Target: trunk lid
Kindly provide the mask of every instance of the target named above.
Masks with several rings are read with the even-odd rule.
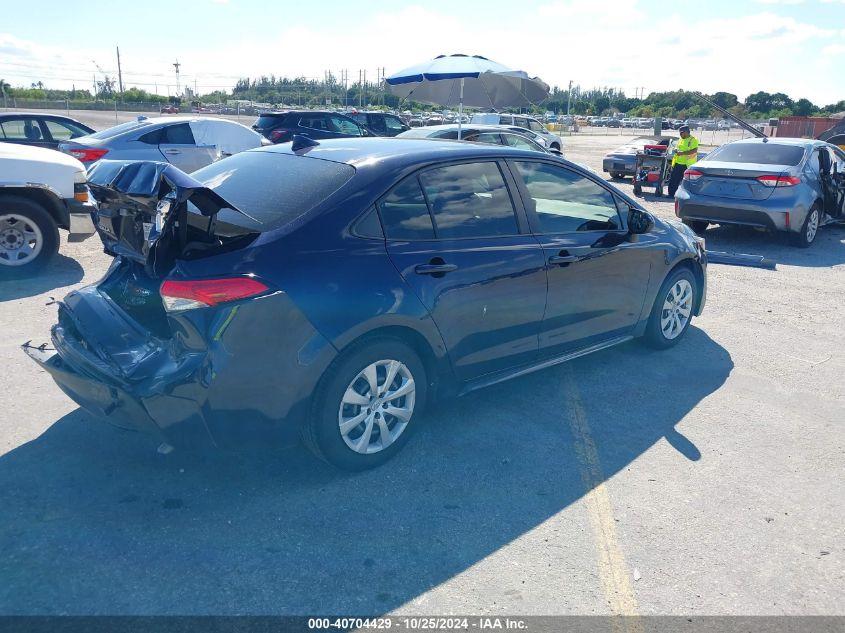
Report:
[[[215,222],[215,217],[221,209],[230,209],[260,224],[257,220],[237,208],[212,190],[169,163],[149,161],[115,161],[103,160],[96,164],[88,173],[89,187],[99,206],[95,214],[95,223],[107,253],[143,264],[150,277],[159,278],[171,270],[177,258],[220,252],[233,245],[245,245],[257,236],[258,232],[243,227]]]
[[[688,191],[697,195],[736,199],[753,200],[766,200],[772,195],[776,188],[762,183],[757,179],[762,176],[777,176],[784,175],[792,168],[787,165],[777,165],[753,163],[742,163],[715,161],[699,161],[690,168],[703,174],[696,180],[686,180],[684,184]]]

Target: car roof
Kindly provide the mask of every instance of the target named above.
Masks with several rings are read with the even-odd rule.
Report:
[[[310,114],[333,115],[339,115],[346,116],[346,113],[326,110],[291,109],[286,110],[280,110],[268,111],[259,113],[259,116],[270,116],[294,114]]]
[[[0,113],[0,118],[6,119],[7,118],[27,117],[50,118],[54,118],[63,119],[80,123],[75,119],[65,115],[54,113],[37,112],[15,111],[13,112],[5,111]]]
[[[355,137],[322,140],[316,145],[294,153],[291,142],[249,150],[283,154],[297,154],[319,159],[348,164],[358,169],[368,169],[377,165],[385,168],[400,169],[439,160],[459,160],[469,158],[532,158],[536,160],[538,156],[551,157],[551,155],[542,155],[533,150],[522,150],[507,146],[467,143],[453,140],[418,138]]]
[[[468,131],[496,131],[501,132],[510,131],[511,128],[518,126],[486,124],[470,124],[462,124],[460,129]],[[458,129],[458,123],[450,123],[431,126],[425,126],[415,129],[435,132],[438,131],[449,131]]]

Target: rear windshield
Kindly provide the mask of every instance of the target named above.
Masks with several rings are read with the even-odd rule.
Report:
[[[804,155],[804,148],[800,146],[779,144],[769,142],[765,143],[732,143],[718,148],[708,155],[707,160],[716,160],[726,162],[796,166],[800,163]]]
[[[221,210],[217,216],[220,221],[257,231],[266,231],[281,227],[314,208],[352,178],[355,172],[354,168],[346,164],[301,156],[271,152],[243,152],[212,164],[193,173],[193,177],[215,191],[226,200],[258,221],[254,222],[245,216],[228,209]]]
[[[112,138],[129,131],[150,125],[151,123],[147,121],[130,121],[89,135],[90,138],[101,140]]]
[[[255,126],[262,129],[275,126],[280,124],[284,119],[286,115],[260,115],[256,121]]]

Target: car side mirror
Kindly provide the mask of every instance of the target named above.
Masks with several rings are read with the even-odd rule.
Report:
[[[654,219],[650,214],[640,209],[631,206],[628,213],[627,222],[629,233],[633,235],[645,234],[652,230],[654,226]]]

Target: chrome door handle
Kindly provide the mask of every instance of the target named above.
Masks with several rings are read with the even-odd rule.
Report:
[[[167,149],[163,151],[166,154],[176,155],[177,154],[181,154],[181,151],[177,149]]]

